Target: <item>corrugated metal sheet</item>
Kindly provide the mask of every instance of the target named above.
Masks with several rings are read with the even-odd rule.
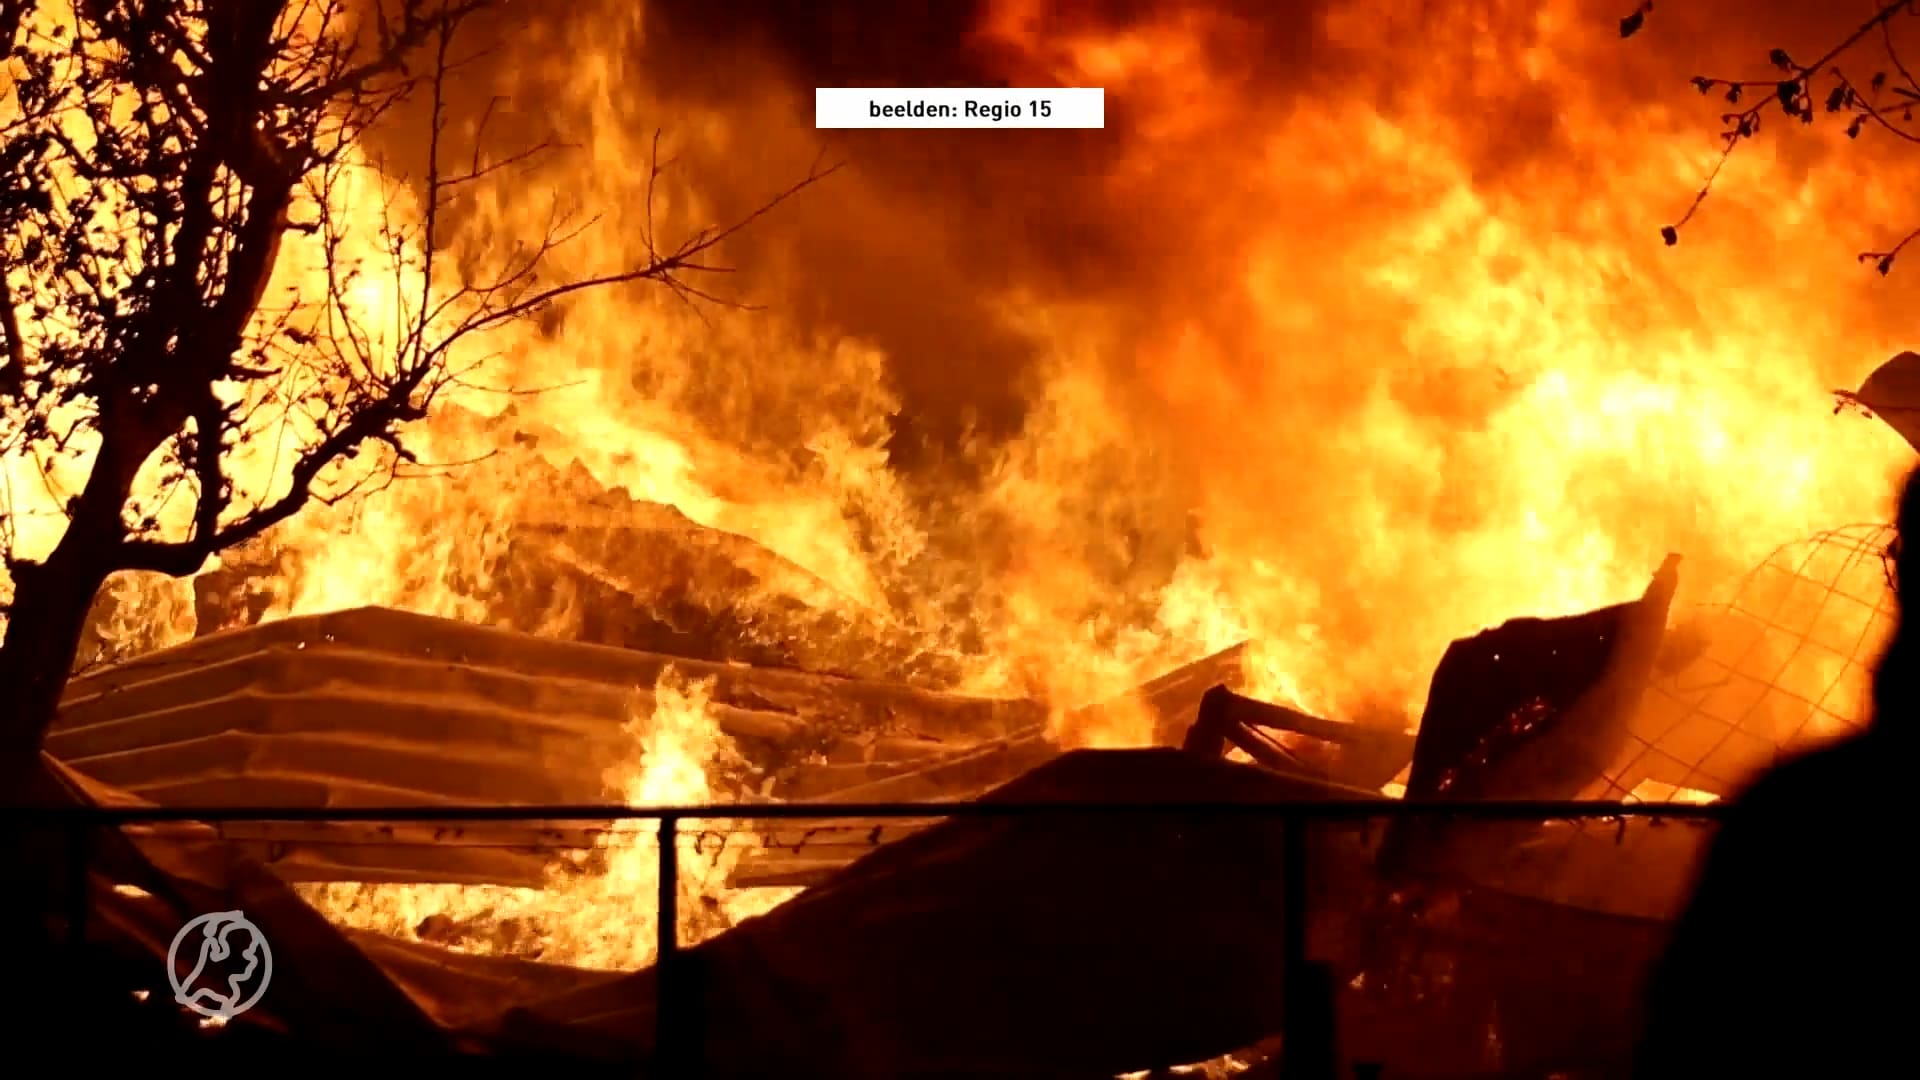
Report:
[[[693,660],[564,642],[384,609],[369,608],[272,623],[216,634],[74,680],[46,746],[50,754],[95,780],[161,804],[195,806],[324,806],[591,803],[609,798],[604,771],[635,753],[622,722],[652,708],[651,689],[669,666],[690,679],[713,679],[713,710],[720,727],[774,771],[840,740],[883,732],[910,735],[909,745],[964,747],[1039,723],[1045,714],[1035,704],[971,699],[872,682]],[[232,839],[288,877],[307,880],[535,882],[553,850],[579,842],[581,830],[544,830],[532,824],[464,829],[457,840],[337,827],[233,826]]]

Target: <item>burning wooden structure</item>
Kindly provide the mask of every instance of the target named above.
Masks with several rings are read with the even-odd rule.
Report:
[[[1378,797],[1396,782],[1423,798],[1702,797],[1724,794],[1789,740],[1726,754],[1725,721],[1698,680],[1728,652],[1667,628],[1676,567],[1670,559],[1639,600],[1568,619],[1520,619],[1454,645],[1440,664],[1418,736],[1327,720],[1237,694],[1240,650],[1199,661],[1139,688],[1165,750],[1061,752],[1039,703],[974,699],[866,680],[556,641],[373,608],[225,631],[75,680],[48,746],[51,787],[80,802],[329,807],[593,802],[607,797],[603,762],[621,752],[621,725],[668,668],[712,685],[708,710],[761,782],[757,797],[789,803],[927,802],[921,820],[802,819],[750,826],[752,850],[728,869],[733,888],[806,887],[799,897],[691,949],[714,1075],[762,1075],[777,1060],[846,1076],[1039,1068],[1042,1075],[1094,1075],[1214,1056],[1274,1032],[1283,1002],[1278,869],[1285,842],[1274,819],[1116,821],[1091,814],[1043,822],[942,816],[942,801],[1240,803]],[[1616,1063],[1630,1031],[1634,980],[1659,943],[1705,834],[1699,826],[1480,825],[1457,820],[1386,828],[1328,825],[1312,833],[1311,952],[1337,976],[1342,1049],[1410,1077]],[[655,977],[453,950],[438,943],[330,925],[294,889],[339,882],[539,887],[568,850],[591,852],[605,828],[531,821],[434,829],[398,825],[126,825],[96,852],[86,933],[97,945],[151,962],[185,912],[244,909],[273,941],[290,984],[252,1022],[346,1038],[399,1039],[424,1051],[559,1052],[633,1069],[651,1061]],[[739,1024],[770,1035],[749,1046],[721,1034]],[[1028,976],[1020,994],[994,993],[1016,966]]]

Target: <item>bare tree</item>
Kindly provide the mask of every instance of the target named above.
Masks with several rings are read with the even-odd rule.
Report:
[[[541,271],[546,256],[581,230],[559,213],[544,236],[509,254],[492,280],[464,279],[446,264],[444,214],[464,189],[523,161],[541,146],[496,156],[451,150],[447,80],[478,54],[463,52],[462,28],[495,0],[0,0],[0,40],[7,47],[0,110],[0,455],[33,464],[61,531],[49,551],[33,556],[18,543],[26,509],[18,491],[0,492],[7,585],[0,656],[0,755],[35,751],[57,708],[92,599],[111,573],[133,570],[189,576],[217,552],[257,536],[316,500],[338,500],[412,459],[402,434],[467,372],[463,342],[527,317],[578,291],[642,281],[665,285],[692,301],[712,299],[699,280],[723,269],[710,261],[729,236],[830,171],[818,167],[741,220],[659,246],[647,235],[643,261],[608,276],[555,281]],[[367,186],[361,136],[411,95],[432,113],[423,174],[407,177],[420,212],[367,220],[364,202],[348,207],[347,185]],[[321,295],[270,288],[287,242],[319,252]],[[383,274],[395,310],[363,311],[367,274]],[[271,483],[240,475],[238,461],[272,447]]]
[[[1731,109],[1723,114],[1722,153],[1681,217],[1660,230],[1667,245],[1677,244],[1680,229],[1699,213],[1728,160],[1740,145],[1760,135],[1768,118],[1810,125],[1823,115],[1845,123],[1845,135],[1855,139],[1877,135],[1920,145],[1920,126],[1915,126],[1914,107],[1920,104],[1920,79],[1901,53],[1896,28],[1902,16],[1920,16],[1920,0],[1880,0],[1870,17],[1837,37],[1805,64],[1785,47],[1773,47],[1765,59],[1769,74],[1751,79],[1696,75],[1689,81],[1702,95],[1719,95]],[[1881,250],[1862,252],[1858,258],[1884,274],[1890,273],[1897,257],[1920,236],[1920,227],[1915,227]],[[1620,21],[1621,37],[1632,37],[1643,29],[1655,6],[1647,0]]]

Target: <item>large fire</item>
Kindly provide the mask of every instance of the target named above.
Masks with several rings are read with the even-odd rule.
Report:
[[[655,954],[659,853],[657,829],[649,822],[620,822],[582,859],[561,865],[543,888],[431,885],[383,886],[335,883],[302,887],[302,894],[345,926],[380,931],[404,938],[427,937],[464,950],[532,956],[589,967],[635,970],[651,965]],[[629,721],[635,756],[608,769],[608,784],[631,806],[700,805],[730,796],[714,773],[735,752],[707,712],[710,686],[684,681],[669,669],[654,689],[654,709]],[[726,876],[752,843],[720,823],[685,821],[676,848],[684,899],[711,903],[685,903],[678,933],[686,945],[784,901],[797,889],[726,889]]]
[[[1442,6],[1384,0],[1332,2],[1297,17],[1316,46],[1281,78],[1246,53],[1244,24],[1194,5],[1169,4],[1125,25],[1054,17],[1036,0],[991,4],[971,43],[1014,85],[1104,85],[1115,124],[1088,147],[968,131],[976,174],[917,195],[916,132],[829,149],[852,163],[732,252],[757,311],[695,306],[647,286],[583,294],[557,318],[512,327],[485,343],[495,354],[413,436],[424,461],[482,459],[505,409],[553,464],[758,542],[818,577],[830,602],[865,612],[904,644],[957,661],[958,689],[1075,705],[1111,696],[1171,666],[1251,638],[1251,692],[1344,720],[1411,725],[1435,661],[1450,640],[1514,615],[1570,613],[1636,596],[1666,551],[1687,552],[1696,600],[1774,547],[1822,527],[1884,518],[1891,479],[1912,451],[1883,426],[1833,417],[1830,397],[1911,339],[1851,256],[1875,225],[1898,222],[1914,191],[1867,147],[1810,128],[1747,146],[1680,247],[1662,248],[1656,231],[1691,195],[1715,157],[1711,109],[1689,110],[1682,70],[1637,93],[1609,11],[1561,0]],[[729,63],[730,89],[671,86],[638,63],[659,31],[633,3],[605,3],[519,36],[498,79],[582,149],[475,196],[458,243],[474,267],[545,225],[549,188],[605,214],[585,239],[555,253],[559,271],[605,271],[637,255],[656,122],[684,170],[668,175],[651,213],[685,227],[722,218],[752,178],[797,173],[819,149],[806,103],[775,63]],[[427,476],[300,516],[273,539],[304,568],[275,601],[274,617],[374,604],[473,619],[510,523],[569,514],[563,496],[529,486],[454,486]],[[646,963],[650,838],[619,834],[597,855],[600,875],[573,873],[542,892],[332,887],[312,895],[342,922],[405,932],[487,916],[473,947],[512,947],[502,926],[534,927],[550,958],[616,966]],[[635,802],[695,802],[731,795],[712,780],[724,748],[696,686],[662,685],[609,794]],[[953,290],[1021,362],[886,347],[903,321],[955,321]],[[969,185],[1011,184],[1004,198],[1076,219],[1089,251],[1062,254],[1025,237]],[[898,430],[943,426],[962,434],[908,460]],[[1127,745],[1147,734],[1122,722],[1062,739]],[[1020,399],[1011,422],[965,421],[1003,391]],[[370,189],[342,196],[370,222],[398,204]],[[315,265],[291,244],[280,271],[296,287]],[[996,385],[947,406],[956,371]],[[905,294],[884,284],[893,275],[950,291]],[[359,299],[373,313],[399,302],[371,284]],[[29,491],[30,461],[7,460],[15,492]]]

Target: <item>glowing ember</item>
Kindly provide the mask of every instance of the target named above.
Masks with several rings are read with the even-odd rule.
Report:
[[[1716,794],[1648,779],[1637,784],[1625,801],[1642,802],[1671,802],[1704,805],[1718,801],[1720,797]]]

